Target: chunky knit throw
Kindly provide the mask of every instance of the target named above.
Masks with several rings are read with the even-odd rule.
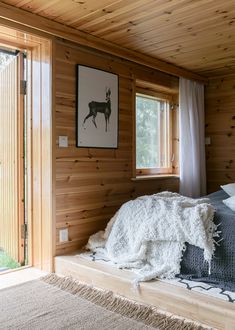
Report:
[[[208,202],[209,200],[205,198],[199,199],[193,199],[182,196],[176,193],[167,192],[163,192],[153,195],[140,197],[123,204],[122,206],[110,221],[105,230],[92,235],[88,241],[87,248],[94,252],[98,250],[103,253],[104,257],[115,263],[118,267],[131,269],[137,272],[136,284],[140,281],[146,281],[157,277],[162,278],[172,278],[180,272],[180,264],[185,246],[186,242],[199,247],[204,250],[204,259],[208,262],[209,266],[215,249],[214,237],[219,235],[213,222],[214,209]]]

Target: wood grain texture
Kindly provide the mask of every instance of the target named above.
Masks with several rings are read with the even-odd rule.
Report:
[[[37,47],[33,47],[32,51],[31,75],[32,73],[31,84],[32,101],[31,125],[32,135],[31,139],[32,175],[31,187],[32,195],[32,260],[32,265],[46,271],[52,271],[53,255],[54,254],[53,247],[54,238],[53,235],[53,228],[52,195],[52,141],[52,98],[51,81],[52,77],[51,70],[52,63],[51,54],[51,41],[46,39],[42,39],[41,44]]]
[[[66,41],[53,39],[53,98],[53,113],[51,118],[49,110],[51,106],[49,82],[50,84],[50,53],[42,46],[44,38],[36,37],[29,40],[29,47],[32,41],[32,55],[28,75],[34,79],[28,84],[32,91],[33,99],[29,98],[28,108],[33,110],[31,123],[33,131],[29,158],[34,160],[30,168],[32,181],[28,183],[33,187],[33,193],[29,208],[32,213],[32,224],[33,242],[29,242],[34,246],[32,260],[34,265],[43,265],[44,269],[50,268],[51,255],[54,253],[52,245],[55,239],[56,254],[62,254],[70,252],[85,244],[89,236],[96,231],[103,228],[121,204],[130,199],[145,194],[149,194],[164,190],[178,191],[178,181],[177,177],[163,178],[145,181],[133,181],[133,130],[135,87],[135,80],[144,80],[150,84],[161,86],[161,93],[178,93],[178,78],[147,67]],[[104,149],[76,148],[76,64],[87,65],[115,73],[119,75],[119,149]],[[69,228],[69,242],[61,244],[58,239],[60,228]],[[58,148],[58,135],[67,135],[69,140],[69,148]],[[15,24],[21,40],[22,34],[19,26]],[[51,119],[53,118],[52,132],[50,131]],[[54,224],[54,212],[57,218]],[[51,164],[53,164],[53,170],[51,174]],[[50,153],[52,144],[52,156]]]
[[[41,17],[46,18],[61,25],[75,29],[80,32],[87,33],[87,41],[92,42],[91,36],[113,44],[113,49],[117,46],[136,52],[147,55],[207,76],[218,74],[225,74],[235,69],[234,55],[235,51],[235,9],[234,0],[201,0],[197,1],[185,0],[173,0],[169,1],[163,0],[98,0],[80,1],[68,0],[64,1],[60,0],[49,1],[45,0],[4,0],[3,3],[25,10],[25,21],[29,12]],[[42,26],[50,26],[42,21]],[[54,26],[58,33],[60,28]]]
[[[178,66],[176,65],[172,65],[170,62],[161,60],[154,56],[147,55],[144,51],[140,52],[130,47],[124,47],[120,44],[99,37],[76,28],[73,26],[69,26],[48,18],[40,16],[33,12],[28,12],[32,5],[27,6],[28,11],[13,7],[0,2],[0,18],[6,19],[7,21],[20,23],[27,27],[32,27],[41,32],[46,32],[48,35],[55,36],[66,39],[84,46],[94,48],[105,52],[134,62],[143,65],[177,76],[181,76],[190,79],[198,80],[204,83],[207,83],[207,78]],[[52,6],[54,10],[59,7],[59,3],[57,7]],[[100,9],[103,3],[99,3]],[[33,1],[34,5],[38,1]],[[66,5],[70,4],[67,1]]]
[[[135,79],[145,79],[151,83],[162,84],[163,90],[176,94],[178,90],[178,79],[172,76],[134,64],[94,50],[86,50],[74,44],[58,40],[55,44],[54,56],[55,108],[54,118],[55,122],[56,145],[55,152],[56,162],[55,166],[56,180],[55,192],[56,196],[56,251],[57,255],[71,252],[84,245],[91,234],[105,227],[106,223],[114,214],[121,204],[140,195],[155,193],[162,190],[178,191],[178,179],[173,177],[168,179],[162,178],[158,180],[138,181],[132,181],[133,171],[133,132],[135,84]],[[119,75],[119,145],[117,149],[76,148],[76,64],[81,64],[112,72]],[[59,231],[63,228],[69,228],[69,242],[59,243]],[[69,148],[58,148],[58,135],[68,135]]]
[[[25,120],[24,122],[26,135],[25,144],[26,168],[27,168],[24,185],[25,199],[25,208],[27,216],[28,231],[29,235],[28,240],[28,257],[29,263],[35,266],[48,271],[52,271],[53,255],[53,242],[55,238],[53,234],[54,224],[54,214],[52,208],[52,188],[53,184],[52,171],[52,129],[52,111],[51,98],[52,100],[51,80],[52,76],[51,71],[52,62],[51,49],[52,41],[43,37],[42,34],[35,36],[33,30],[29,28],[24,29],[18,24],[0,20],[0,33],[2,45],[10,45],[11,48],[25,49],[27,53],[26,67],[25,74],[27,82],[27,90],[25,100]],[[22,147],[20,153],[22,159]],[[18,103],[22,103],[21,99]]]
[[[20,158],[19,155],[21,145],[18,141],[22,142],[22,138],[18,129],[19,123],[21,122],[20,109],[18,105],[18,70],[18,60],[15,56],[11,61],[0,73],[0,107],[1,111],[0,116],[0,178],[1,178],[0,193],[0,249],[2,249],[12,258],[17,262],[20,262],[19,239],[20,230],[19,225],[22,221],[19,206],[21,205],[20,194],[22,187],[19,187],[20,182],[19,163]]]
[[[60,256],[55,258],[55,270],[57,274],[65,276],[71,276],[90,285],[92,285],[111,291],[128,298],[155,306],[160,309],[174,314],[200,322],[215,329],[226,330],[235,330],[235,308],[234,304],[197,292],[188,290],[171,284],[159,281],[141,282],[139,290],[133,290],[133,280],[135,276],[133,272],[118,269],[113,266],[87,260],[80,256],[78,251],[76,255],[66,256]]]
[[[214,78],[209,80],[209,84],[206,89],[206,136],[211,137],[211,144],[206,147],[207,176],[208,192],[212,192],[219,189],[220,185],[235,182],[235,74],[230,74],[230,75]]]

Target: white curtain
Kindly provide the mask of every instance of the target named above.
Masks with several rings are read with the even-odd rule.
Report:
[[[191,197],[199,197],[206,194],[206,180],[205,157],[205,131],[204,127],[205,123],[204,114],[204,85],[197,82],[188,80],[180,77],[179,86],[180,126],[180,194]]]

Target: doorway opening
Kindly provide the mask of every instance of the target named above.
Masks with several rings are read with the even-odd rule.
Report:
[[[46,271],[53,271],[53,259],[55,247],[54,217],[54,202],[53,191],[55,179],[52,170],[54,155],[53,143],[52,108],[53,97],[52,92],[52,38],[46,34],[7,20],[2,20],[0,26],[0,49],[6,52],[12,52],[13,59],[9,64],[15,63],[15,74],[9,74],[9,90],[12,96],[5,101],[7,107],[17,104],[17,119],[14,123],[16,135],[10,142],[6,123],[0,117],[0,124],[3,128],[0,132],[0,157],[3,150],[17,149],[15,153],[14,172],[15,178],[12,182],[12,190],[18,194],[8,193],[9,197],[5,205],[9,205],[14,196],[15,213],[17,216],[13,217],[11,229],[7,235],[7,230],[10,226],[6,216],[0,218],[0,247],[21,266],[34,267]],[[8,250],[1,241],[3,237],[8,237],[14,244],[15,255],[9,253],[12,244]],[[4,174],[0,164],[0,185],[6,185],[2,180],[13,176]],[[5,191],[0,192],[0,211],[2,206],[1,197],[7,195]],[[2,92],[0,100],[6,100],[7,92]],[[17,92],[17,97],[15,98],[14,87]],[[0,275],[5,275],[3,270]],[[8,121],[13,125],[12,120]],[[4,144],[4,139],[8,141]],[[13,110],[8,112],[12,114]],[[22,267],[16,268],[22,270]]]
[[[27,156],[27,148],[26,111],[26,51],[8,48],[3,45],[0,48],[0,272],[8,271],[28,264],[28,224],[27,211],[25,201],[27,202],[27,167],[28,163]]]

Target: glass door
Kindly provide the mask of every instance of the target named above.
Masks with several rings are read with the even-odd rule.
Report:
[[[27,229],[25,215],[25,153],[24,110],[25,89],[24,72],[24,55],[22,52],[3,49],[0,48],[0,272],[25,265],[26,255],[26,251]]]

